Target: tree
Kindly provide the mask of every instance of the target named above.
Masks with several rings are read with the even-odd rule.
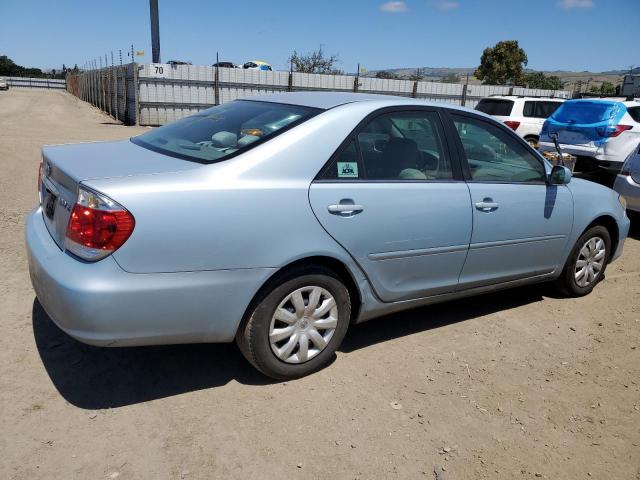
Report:
[[[605,81],[601,84],[600,88],[600,92],[604,95],[610,95],[615,94],[616,90],[614,85],[611,82]]]
[[[460,81],[460,77],[454,73],[451,73],[441,79],[442,84],[443,83],[459,83]]]
[[[24,68],[18,65],[17,65],[9,58],[5,54],[0,57],[0,75],[5,76],[19,76],[20,70]]]
[[[424,68],[416,68],[413,73],[409,75],[408,79],[414,81],[419,81],[425,78],[426,74],[426,72]]]
[[[400,77],[399,75],[393,72],[382,70],[383,71],[378,71],[375,76],[376,78],[385,79],[399,79]]]
[[[290,64],[295,72],[308,73],[331,74],[335,75],[344,73],[335,67],[339,60],[337,55],[325,56],[321,45],[319,49],[309,54],[304,55],[298,54],[296,50],[289,59]]]
[[[558,90],[563,89],[564,85],[561,79],[557,76],[548,76],[541,72],[531,72],[525,74],[523,79],[523,83],[529,88],[533,88],[554,90]]]
[[[528,59],[524,50],[520,48],[516,40],[498,42],[494,47],[485,48],[481,57],[480,65],[474,73],[475,77],[487,84],[491,84],[504,85],[509,84],[516,85],[521,83],[523,78],[523,68],[528,64]]]
[[[612,95],[616,93],[616,88],[611,82],[605,81],[598,85],[591,85],[589,89],[590,94],[591,93],[605,95]]]

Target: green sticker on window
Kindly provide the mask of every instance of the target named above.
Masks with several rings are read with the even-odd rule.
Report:
[[[358,167],[357,163],[353,162],[337,162],[337,170],[338,178],[358,178]]]

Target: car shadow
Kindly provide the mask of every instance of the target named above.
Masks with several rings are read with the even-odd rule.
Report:
[[[95,347],[83,344],[69,336],[56,326],[36,298],[33,303],[32,321],[35,340],[38,351],[48,375],[59,392],[70,403],[83,409],[96,409],[113,408],[224,385],[233,380],[244,384],[261,385],[275,382],[257,371],[244,359],[235,344],[202,344],[138,347],[106,348]]]
[[[466,298],[462,301],[452,301],[418,308],[378,318],[351,327],[339,351],[347,353],[379,343],[425,331],[439,328],[497,312],[507,310],[543,300],[545,296],[552,297],[556,295],[548,284],[535,284],[527,286]]]
[[[628,213],[630,220],[631,224],[630,226],[629,237],[636,240],[640,240],[640,214]]]
[[[73,405],[85,409],[114,408],[225,385],[233,380],[246,385],[264,385],[277,383],[258,372],[244,359],[235,344],[203,344],[110,348],[93,347],[76,341],[57,327],[36,298],[33,303],[32,320],[36,345],[44,366],[52,382],[64,399]],[[532,285],[506,291],[465,299],[463,303],[454,301],[415,309],[383,317],[351,327],[339,351],[346,353],[397,338],[540,301],[549,294],[547,285]]]

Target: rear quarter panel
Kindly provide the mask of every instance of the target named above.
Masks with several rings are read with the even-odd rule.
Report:
[[[133,234],[113,256],[124,270],[135,273],[170,272],[252,268],[277,268],[305,256],[329,255],[351,265],[351,258],[323,229],[312,212],[308,197],[309,185],[316,174],[340,143],[371,107],[355,105],[349,108],[339,107],[324,113],[235,158],[193,170],[163,174],[139,175],[125,178],[92,180],[86,183],[120,203],[133,214],[136,224]]]

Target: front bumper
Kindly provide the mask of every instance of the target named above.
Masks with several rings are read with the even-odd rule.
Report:
[[[630,229],[630,222],[629,218],[625,214],[620,222],[618,222],[619,227],[619,238],[618,243],[615,248],[612,256],[609,261],[610,263],[618,259],[622,255],[625,241],[629,233]]]
[[[28,215],[26,221],[26,239],[30,276],[38,299],[49,316],[63,330],[81,342],[103,346],[123,346],[207,342],[228,342],[233,340],[238,326],[253,295],[275,270],[268,268],[168,273],[134,274],[123,271],[112,256],[94,263],[82,262],[59,249],[46,228],[40,207]]]

